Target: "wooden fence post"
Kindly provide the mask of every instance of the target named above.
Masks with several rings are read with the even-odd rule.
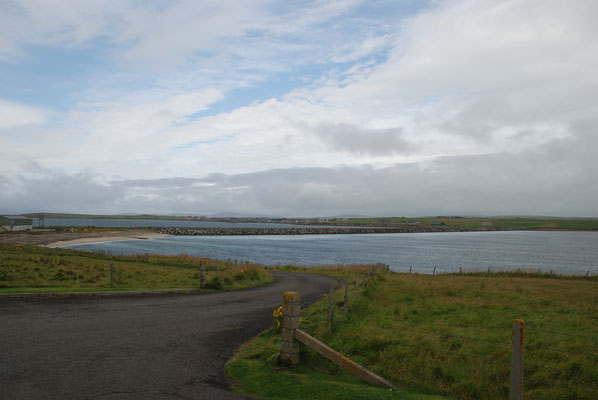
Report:
[[[300,362],[300,343],[294,338],[296,329],[299,328],[300,322],[301,298],[297,293],[288,291],[283,294],[283,309],[282,332],[282,343],[280,357],[280,362],[287,365],[294,365]]]
[[[433,271],[433,275],[436,275],[436,267],[434,267]]]
[[[348,311],[348,306],[349,288],[349,281],[347,280],[345,280],[345,287],[344,304],[344,308],[345,312]]]
[[[355,280],[356,294],[358,297],[359,293],[359,273],[357,273],[356,276]]]
[[[331,285],[329,289],[329,294],[328,313],[328,323],[331,328],[332,328],[333,320],[333,303],[334,287]]]
[[[523,353],[524,345],[524,321],[518,319],[514,321],[513,328],[512,353],[511,366],[511,376],[510,395],[509,400],[522,400],[523,384],[523,373],[524,357]]]
[[[410,266],[409,270],[409,274],[413,273],[412,272],[412,266]]]
[[[206,277],[205,266],[203,265],[201,266],[200,283],[200,287],[203,288],[205,287],[206,281]]]

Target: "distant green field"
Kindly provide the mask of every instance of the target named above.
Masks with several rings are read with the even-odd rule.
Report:
[[[338,399],[423,399],[433,395],[459,399],[505,399],[509,398],[510,364],[512,345],[512,327],[514,319],[523,319],[525,323],[524,359],[524,399],[598,399],[598,280],[594,277],[543,277],[532,274],[464,274],[428,275],[380,273],[367,287],[361,286],[358,298],[351,286],[348,313],[342,309],[344,290],[337,291],[334,298],[335,309],[333,327],[327,326],[327,299],[303,310],[301,329],[400,387],[398,391],[371,387],[358,381],[347,372],[302,345],[302,363],[291,368],[278,365],[276,360],[280,350],[281,335],[272,328],[245,344],[226,369],[241,393],[268,399],[299,398]],[[336,267],[328,270],[321,268],[307,271],[353,279],[356,269]],[[284,270],[305,271],[301,268],[284,267]]]
[[[524,217],[502,218],[496,217],[480,218],[458,217],[379,217],[375,218],[361,218],[335,219],[325,222],[318,222],[316,224],[338,226],[380,226],[395,227],[405,224],[417,222],[422,225],[441,222],[450,228],[477,229],[484,227],[498,229],[543,230],[559,229],[564,230],[598,230],[598,218],[564,218]],[[136,215],[110,215],[88,214],[48,213],[44,213],[45,218],[53,218],[72,219],[76,218],[97,219],[123,219],[172,220],[189,220],[183,216],[170,216],[146,214]],[[40,213],[30,213],[22,215],[32,218],[37,218]],[[310,219],[305,219],[311,224],[316,223]],[[293,220],[298,220],[300,224],[302,219],[298,218]],[[292,223],[292,221],[283,221],[287,223]],[[244,217],[243,221],[248,222]]]
[[[417,222],[422,225],[426,225],[432,223],[443,223],[448,227],[454,228],[477,229],[484,227],[500,229],[543,230],[559,229],[564,230],[598,230],[598,219],[593,218],[585,219],[535,218],[461,218],[457,217],[449,218],[440,217],[436,218],[429,217],[417,218],[393,217],[386,218],[367,218],[336,220],[328,222],[327,225],[370,226],[399,226],[405,224]]]
[[[187,217],[177,216],[161,216],[149,214],[121,215],[109,215],[87,214],[54,213],[43,213],[45,218],[75,219],[138,219],[161,220],[187,220]],[[22,215],[32,218],[38,218],[41,213],[30,213]]]
[[[115,256],[64,249],[53,249],[35,246],[0,244],[0,293],[39,292],[126,290],[142,290],[188,288],[199,289],[201,266],[206,267],[206,290],[233,290],[265,284],[274,279],[259,265],[249,264],[236,265],[222,261],[183,255],[177,256],[146,255],[130,256]],[[110,265],[112,259],[113,265],[113,287],[110,289]]]

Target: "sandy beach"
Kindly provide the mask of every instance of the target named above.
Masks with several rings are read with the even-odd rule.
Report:
[[[120,231],[118,236],[114,236],[110,235],[97,237],[84,237],[75,239],[67,240],[62,240],[54,242],[44,245],[46,247],[52,248],[59,247],[82,244],[95,243],[129,240],[142,239],[147,239],[165,237],[172,235],[169,235],[151,232],[122,235]]]
[[[139,239],[139,240],[171,236],[167,234],[158,233],[148,229],[131,229],[129,230],[123,230],[92,232],[80,231],[71,232],[67,231],[38,231],[0,234],[0,243],[6,243],[23,244],[44,246],[52,248],[80,244]]]

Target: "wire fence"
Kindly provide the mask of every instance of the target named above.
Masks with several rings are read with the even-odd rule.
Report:
[[[572,273],[568,273],[559,269],[524,268],[514,267],[489,267],[485,269],[473,269],[460,267],[450,268],[431,266],[415,266],[399,266],[390,268],[395,272],[410,274],[437,275],[444,275],[448,274],[453,275],[480,275],[484,274],[495,275],[524,276],[540,276],[544,277],[584,279],[594,280],[598,280],[598,269],[595,265],[592,270],[588,269],[579,271]]]
[[[469,400],[500,398],[521,399],[525,392],[531,397],[542,398],[540,385],[547,379],[565,382],[564,387],[571,386],[583,378],[585,365],[594,366],[594,371],[589,374],[595,374],[598,357],[598,336],[583,332],[573,332],[550,328],[532,321],[525,324],[525,335],[523,335],[523,321],[521,321],[521,341],[517,343],[517,322],[509,321],[497,324],[474,323],[470,324],[453,324],[442,321],[426,324],[384,319],[380,317],[369,317],[368,322],[373,326],[397,332],[395,339],[389,340],[386,344],[400,350],[401,362],[404,366],[400,373],[407,372],[406,384],[411,379],[427,380],[441,379],[448,362],[457,370],[480,375],[492,375],[494,379],[501,379],[505,381],[496,388],[478,387],[469,388],[469,393],[459,393],[457,397]],[[370,271],[356,277],[356,281],[346,284],[352,293],[352,299],[367,292],[370,283],[382,269],[374,267]],[[328,300],[337,313],[350,312],[345,303],[348,299],[345,294],[345,300],[336,302],[332,297]],[[598,382],[594,382],[591,394],[572,395],[572,398],[595,398]],[[454,344],[459,341],[457,348],[442,347],[443,342]],[[425,341],[430,337],[443,340],[439,341]],[[515,375],[517,359],[521,366]],[[524,379],[529,382],[528,387],[523,387]],[[570,343],[562,344],[569,339],[575,339]],[[475,334],[480,331],[485,331],[481,336]],[[559,348],[551,349],[557,343]],[[449,391],[444,394],[456,395]]]

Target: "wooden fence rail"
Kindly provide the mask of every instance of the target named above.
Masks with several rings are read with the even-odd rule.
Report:
[[[297,365],[300,361],[300,343],[307,346],[348,371],[360,379],[372,385],[387,386],[394,389],[394,385],[316,339],[300,329],[301,296],[294,292],[286,291],[283,296],[282,344],[280,356],[280,362],[289,365]],[[523,379],[524,321],[517,319],[513,325],[513,333],[509,400],[523,400]],[[328,323],[332,324],[333,289],[331,286],[328,301]],[[345,280],[345,295],[343,308],[347,310],[349,282]],[[355,281],[356,295],[359,296],[359,273]],[[374,276],[378,272],[377,268],[371,272]],[[388,267],[382,270],[388,271]]]

